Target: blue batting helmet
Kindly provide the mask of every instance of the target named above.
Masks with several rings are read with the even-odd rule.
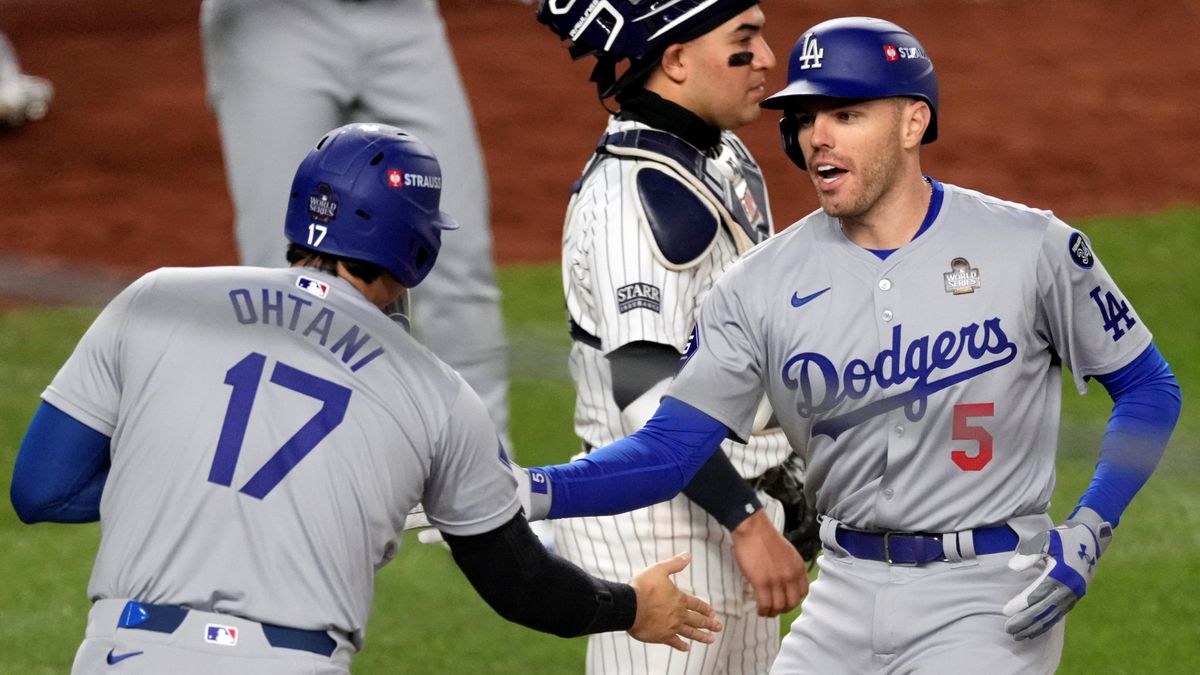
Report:
[[[866,17],[847,17],[822,22],[803,33],[792,50],[788,65],[788,84],[783,90],[764,99],[760,105],[767,109],[788,110],[800,99],[808,97],[827,97],[853,99],[870,99],[902,96],[923,100],[929,105],[932,116],[921,143],[931,143],[937,138],[938,84],[932,61],[916,38],[900,26],[885,20]],[[790,115],[785,114],[780,123],[785,151],[795,163],[804,168],[803,155],[796,138],[797,129]]]
[[[561,38],[572,42],[570,53],[574,59],[593,54],[599,60],[591,78],[596,81],[602,98],[613,95],[650,72],[668,46],[689,41],[707,33],[747,9],[758,4],[760,0],[541,0],[537,14],[539,21],[547,25]],[[630,65],[620,78],[616,78],[616,66],[628,58]]]
[[[285,235],[288,240],[315,251],[373,263],[384,268],[409,289],[420,283],[434,266],[440,247],[442,230],[458,229],[457,222],[439,209],[442,179],[439,163],[430,149],[416,137],[393,126],[360,123],[343,126],[326,134],[301,163],[295,174],[285,221]]]

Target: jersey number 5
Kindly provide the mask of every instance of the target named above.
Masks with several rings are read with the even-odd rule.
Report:
[[[320,410],[299,429],[241,488],[241,492],[261,500],[322,440],[343,421],[351,394],[351,389],[278,362],[272,371],[269,382],[323,402]],[[233,387],[208,480],[213,483],[226,486],[231,485],[267,357],[252,352],[227,371],[224,382]]]
[[[969,419],[973,417],[994,417],[994,403],[959,404],[954,406],[952,439],[974,441],[978,444],[978,450],[974,455],[964,450],[952,450],[951,459],[964,471],[980,471],[991,461],[993,449],[993,437],[983,427],[969,424]]]

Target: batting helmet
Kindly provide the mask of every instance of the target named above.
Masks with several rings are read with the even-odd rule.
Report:
[[[284,228],[287,240],[318,252],[369,262],[383,267],[406,287],[412,288],[421,282],[434,266],[441,243],[441,231],[457,229],[457,222],[439,210],[442,177],[439,163],[430,149],[416,137],[396,127],[377,124],[350,124],[331,131],[321,139],[299,166],[293,182]]]
[[[598,62],[592,74],[602,98],[614,95],[630,84],[642,78],[655,66],[668,46],[689,41],[703,35],[759,2],[754,0],[542,0],[537,15],[539,20],[549,26],[560,38],[571,41],[570,54],[576,59],[589,55],[597,56]],[[629,68],[617,79],[615,67],[627,58],[630,62]]]
[[[823,22],[807,30],[796,43],[789,58],[787,87],[766,99],[759,105],[767,109],[787,110],[800,99],[808,97],[827,97],[853,99],[870,99],[901,96],[923,100],[929,105],[932,115],[921,143],[932,143],[937,137],[938,85],[933,65],[925,50],[913,35],[890,21],[866,17],[846,17]],[[802,169],[805,165],[797,137],[798,130],[793,118],[785,113],[780,123],[785,152]]]

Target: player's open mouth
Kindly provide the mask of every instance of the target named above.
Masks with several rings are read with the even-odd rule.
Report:
[[[816,173],[820,181],[825,184],[833,184],[843,175],[847,173],[845,169],[829,164],[820,164],[816,166]]]

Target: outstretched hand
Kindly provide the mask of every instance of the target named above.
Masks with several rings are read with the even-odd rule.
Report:
[[[741,522],[733,532],[733,550],[740,569],[755,591],[759,616],[774,617],[794,609],[808,593],[808,581],[805,562],[796,549],[774,526],[767,517],[765,510],[761,509]]]
[[[629,582],[636,592],[637,600],[637,610],[635,623],[627,632],[634,638],[642,642],[666,644],[680,651],[688,651],[689,647],[685,639],[710,644],[716,640],[712,632],[720,631],[722,627],[716,616],[715,610],[706,602],[682,591],[671,581],[671,576],[685,569],[692,559],[690,553],[680,553],[672,558],[652,565],[633,577]]]

